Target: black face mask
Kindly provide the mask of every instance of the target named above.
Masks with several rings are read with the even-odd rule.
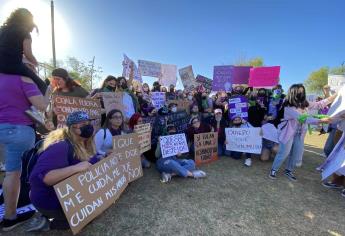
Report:
[[[303,93],[298,93],[296,96],[297,100],[300,102],[304,102],[305,101],[305,97]]]
[[[170,92],[173,93],[174,91],[173,87],[172,89],[171,87]]]
[[[241,123],[234,123],[232,124],[236,127],[240,127],[241,125]]]
[[[90,124],[86,125],[85,125],[81,127],[80,126],[80,130],[81,132],[80,137],[86,138],[90,138],[93,135],[94,131],[94,127]]]
[[[114,90],[116,88],[108,85],[105,87],[109,90]]]
[[[121,84],[121,88],[123,89],[127,89],[127,84],[125,83],[123,84]]]

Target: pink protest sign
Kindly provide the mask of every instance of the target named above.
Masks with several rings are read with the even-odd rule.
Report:
[[[249,85],[250,87],[259,88],[270,88],[275,86],[279,83],[280,67],[281,66],[275,66],[271,67],[261,67],[251,68],[250,71]]]
[[[235,66],[233,72],[232,84],[248,84],[249,77],[250,73],[251,66]]]

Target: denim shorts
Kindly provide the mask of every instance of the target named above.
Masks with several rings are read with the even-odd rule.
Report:
[[[272,141],[268,140],[264,138],[262,140],[262,148],[269,149],[267,150],[272,150],[272,149],[275,145],[276,143]]]
[[[21,171],[21,165],[22,161],[21,159],[24,152],[34,147],[35,141],[35,133],[33,128],[29,126],[23,125],[15,125],[6,123],[2,123],[0,126],[0,143],[3,147],[3,154],[5,158],[5,164],[6,172]]]

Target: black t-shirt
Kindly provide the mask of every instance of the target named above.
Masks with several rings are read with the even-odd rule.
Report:
[[[24,39],[31,39],[31,35],[27,32],[19,27],[12,27],[4,26],[0,28],[0,64],[20,64],[22,63],[23,51],[23,43]]]

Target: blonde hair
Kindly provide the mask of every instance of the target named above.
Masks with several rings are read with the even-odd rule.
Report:
[[[93,156],[96,154],[95,147],[95,145],[93,141],[93,137],[89,138],[86,142],[81,142],[77,135],[72,132],[71,131],[68,127],[64,127],[53,131],[49,133],[47,137],[45,139],[41,148],[38,153],[40,153],[44,151],[49,147],[54,144],[67,139],[72,144],[75,156],[75,158],[81,161],[87,161]]]

